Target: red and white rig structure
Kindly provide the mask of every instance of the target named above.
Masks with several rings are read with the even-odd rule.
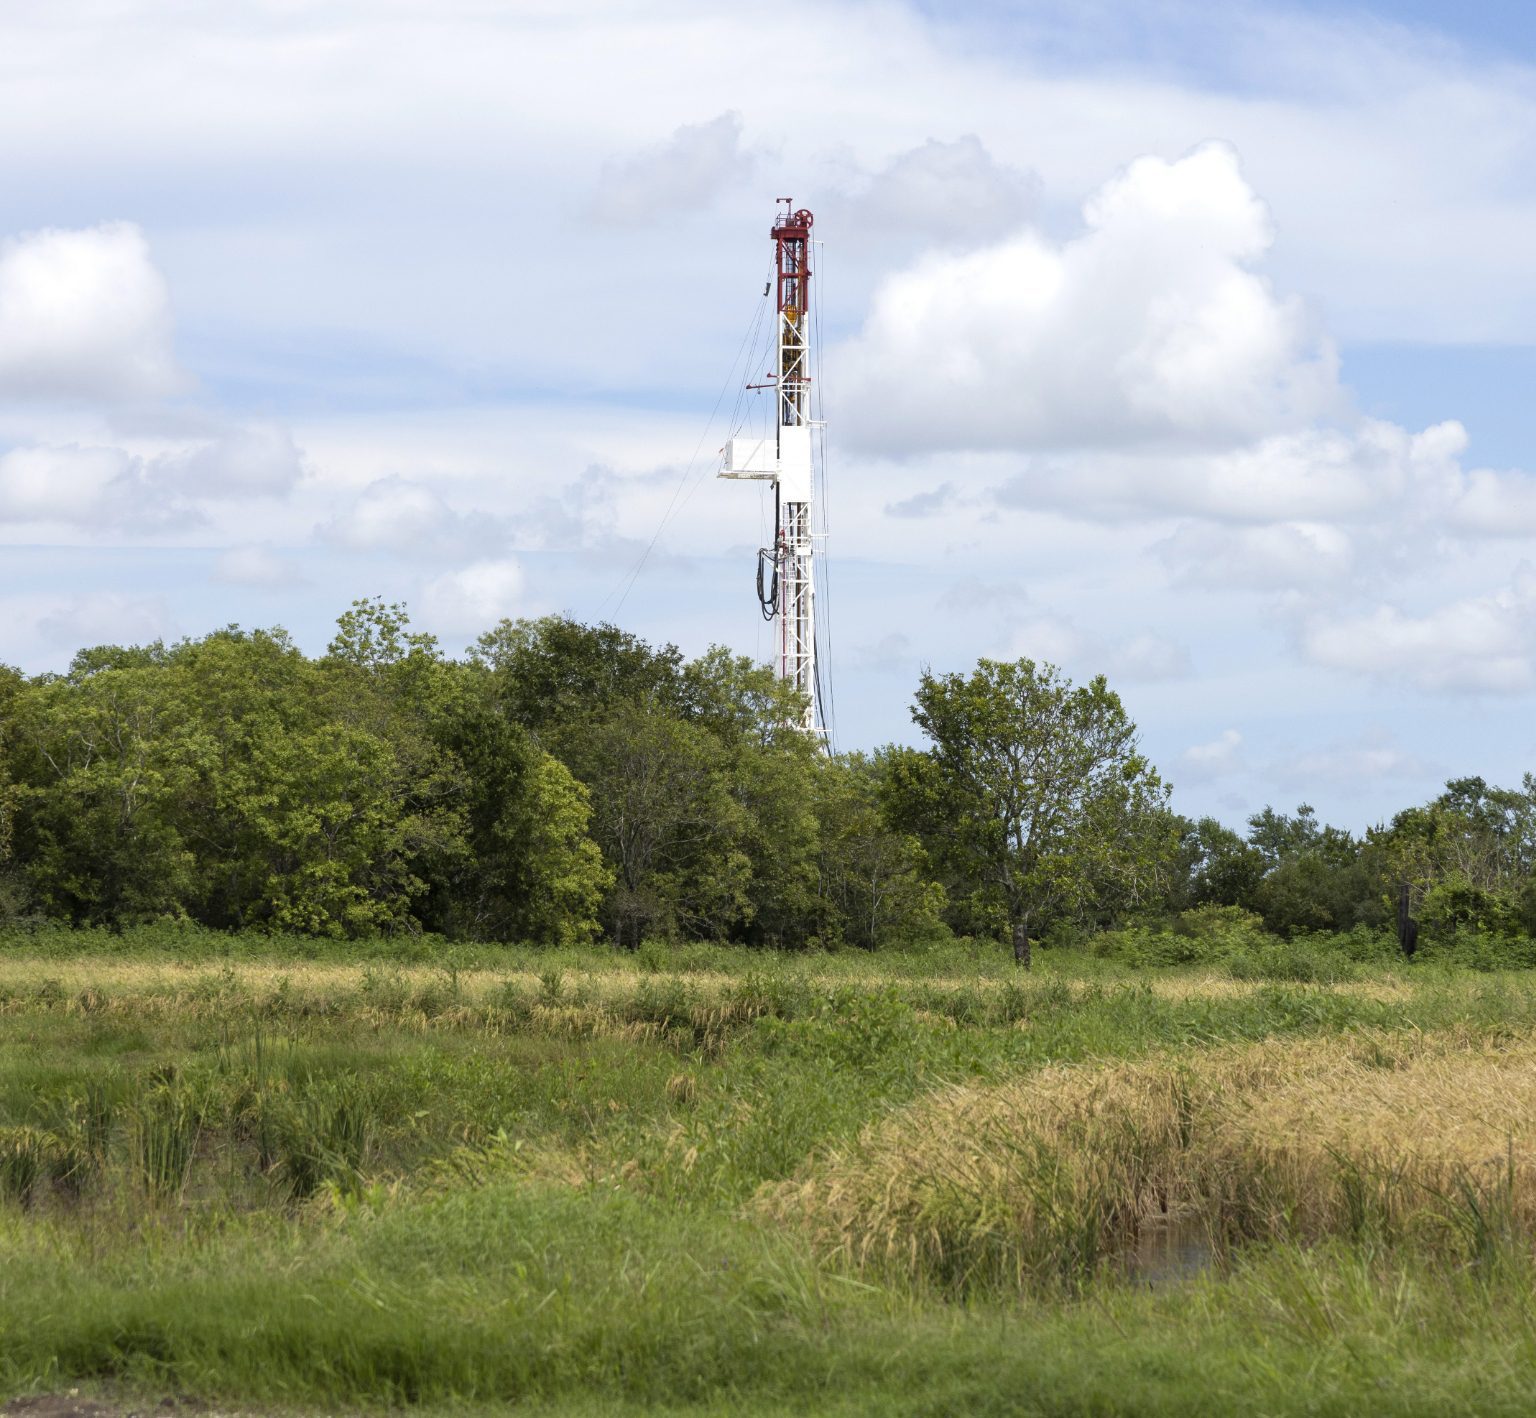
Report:
[[[825,733],[816,660],[815,585],[812,519],[813,485],[811,395],[810,294],[812,213],[784,197],[770,233],[775,246],[778,369],[768,379],[777,392],[777,427],[769,437],[731,437],[723,450],[722,478],[771,481],[774,489],[774,532],[770,546],[759,549],[758,594],[764,618],[777,623],[776,671],[802,693],[804,709],[798,726],[819,736]]]

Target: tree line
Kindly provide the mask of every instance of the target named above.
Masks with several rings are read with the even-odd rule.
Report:
[[[0,925],[59,922],[120,928],[157,920],[336,937],[413,932],[455,939],[571,943],[603,937],[631,949],[648,937],[871,948],[956,934],[1002,939],[1025,964],[1038,940],[1061,941],[1128,922],[1174,919],[1213,905],[1253,912],[1277,935],[1386,926],[1405,892],[1426,934],[1474,930],[1506,939],[1536,933],[1536,780],[1502,790],[1471,777],[1361,837],[1319,823],[1310,808],[1255,814],[1244,836],[1212,819],[1177,816],[1120,700],[1101,678],[1075,686],[1050,665],[982,660],[970,674],[922,675],[911,712],[925,744],[830,756],[796,727],[793,693],[766,668],[716,646],[694,660],[616,628],[555,617],[499,623],[458,659],[411,626],[404,607],[377,599],[354,602],[322,657],[306,657],[282,630],[222,629],[197,640],[81,650],[66,673],[31,676],[0,666]]]

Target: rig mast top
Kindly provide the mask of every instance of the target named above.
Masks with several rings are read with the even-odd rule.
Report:
[[[772,545],[759,550],[758,593],[764,618],[776,622],[776,671],[800,692],[804,707],[798,723],[804,730],[821,736],[824,729],[815,647],[815,557],[811,520],[813,492],[810,346],[811,212],[782,197],[770,234],[775,250],[777,330],[777,369],[768,379],[776,391],[777,426],[769,437],[732,437],[725,446],[721,478],[771,481],[775,489],[775,515]]]

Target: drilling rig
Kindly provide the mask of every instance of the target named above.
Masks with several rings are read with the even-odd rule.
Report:
[[[776,427],[768,437],[730,437],[723,451],[722,478],[770,481],[774,491],[774,527],[770,545],[759,550],[757,578],[758,597],[764,618],[776,624],[776,671],[801,693],[803,707],[797,726],[824,739],[825,730],[816,660],[815,587],[812,506],[813,499],[810,336],[811,212],[783,197],[771,230],[775,256],[777,364],[767,383],[776,393]]]

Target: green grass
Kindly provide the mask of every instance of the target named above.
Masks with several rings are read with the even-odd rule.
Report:
[[[1150,1289],[1122,1266],[1094,1261],[1055,1297],[995,1285],[964,1298],[842,1268],[793,1224],[770,1224],[756,1198],[933,1089],[957,1083],[1010,1084],[1048,1067],[1370,1031],[1518,1041],[1536,1028],[1536,982],[1522,974],[1397,967],[1347,955],[1309,970],[1305,945],[1257,958],[1235,951],[1212,969],[1138,967],[1082,952],[1050,952],[1023,978],[994,946],[895,956],[768,957],[744,951],[544,952],[512,947],[420,956],[392,941],[339,948],[161,930],[135,939],[44,932],[0,945],[0,1395],[74,1388],[302,1409],[492,1411],[512,1401],[538,1412],[1121,1413],[1527,1412],[1536,1398],[1536,1274],[1530,1237],[1468,1195],[1459,1249],[1359,1237],[1235,1249],[1207,1274]]]
[[[571,1193],[502,1184],[346,1218],[303,1238],[258,1224],[211,1236],[155,1237],[138,1251],[90,1259],[58,1236],[6,1237],[1,1373],[11,1387],[82,1380],[271,1403],[368,1408],[409,1404],[563,1403],[573,1412],[621,1401],[644,1407],[915,1414],[1269,1412],[1518,1412],[1536,1396],[1536,1345],[1528,1265],[1495,1280],[1367,1259],[1348,1249],[1258,1255],[1232,1273],[1157,1293],[1105,1285],[1077,1304],[949,1308],[911,1305],[826,1273],[782,1237],[739,1224],[688,1216],[620,1192]]]

